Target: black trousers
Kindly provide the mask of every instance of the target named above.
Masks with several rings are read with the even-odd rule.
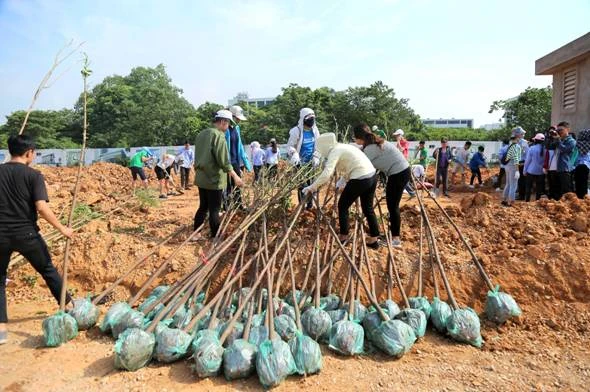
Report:
[[[274,180],[277,178],[278,174],[278,165],[274,164],[275,165],[271,165],[267,164],[266,166],[267,172],[267,178],[270,180]]]
[[[313,183],[313,179],[311,178],[302,183],[298,189],[298,202],[300,203],[306,198],[303,194],[302,190]],[[313,205],[313,198],[309,198],[307,202],[306,207],[307,209],[311,209]],[[303,165],[298,165],[297,168],[298,170],[303,168],[312,163],[308,163]]]
[[[220,219],[219,214],[221,207],[223,195],[222,190],[210,190],[199,187],[199,195],[200,203],[195,215],[194,220],[193,230],[196,230],[202,226],[208,213],[209,215],[209,224],[211,232],[211,237],[215,237],[220,225]]]
[[[349,235],[349,209],[356,200],[360,198],[361,209],[367,220],[369,228],[369,233],[371,237],[376,237],[380,235],[379,226],[373,207],[374,197],[377,184],[377,176],[375,175],[370,178],[364,179],[353,179],[348,181],[342,193],[338,202],[338,209],[340,229],[340,234],[345,235]]]
[[[497,181],[496,187],[498,188],[502,188],[502,183],[505,176],[505,169],[502,167],[500,167],[500,168]]]
[[[588,192],[588,188],[589,182],[588,183],[589,173],[590,169],[584,164],[581,164],[576,167],[574,171],[575,191],[578,198],[583,199]]]
[[[189,186],[189,180],[190,168],[180,167],[181,187],[184,188],[188,188]]]
[[[519,163],[519,170],[520,176],[518,182],[517,188],[518,194],[518,200],[525,200],[526,187],[526,183],[524,173],[524,162]]]
[[[62,286],[62,281],[61,277],[52,263],[50,254],[43,238],[35,230],[21,234],[0,235],[0,323],[7,323],[6,288],[7,269],[13,252],[17,252],[26,258],[33,267],[43,278],[55,299],[59,302]],[[68,294],[66,300],[68,304],[72,300]]]
[[[528,203],[531,199],[531,197],[533,186],[535,187],[536,196],[536,200],[540,199],[545,190],[545,174],[537,175],[527,174],[525,177],[525,199]]]
[[[481,173],[479,166],[476,170],[471,169],[472,174],[471,177],[470,181],[470,185],[473,185],[474,181],[474,180],[477,176],[478,182],[481,186],[482,182]]]
[[[440,165],[437,169],[435,181],[435,189],[438,189],[442,182],[443,191],[443,194],[447,195],[448,191],[448,166],[446,167],[440,167]]]
[[[402,197],[404,188],[409,184],[410,178],[410,168],[407,169],[399,173],[389,176],[388,179],[386,189],[386,200],[390,218],[390,230],[393,237],[396,237],[400,235],[401,217],[399,205]]]
[[[558,199],[559,191],[559,184],[558,175],[557,171],[551,170],[552,171],[548,171],[547,178],[549,191],[548,189],[548,195],[550,199],[556,200]]]
[[[232,201],[236,203],[238,207],[242,207],[242,201],[241,192],[240,188],[235,186],[233,179],[228,174],[228,179],[226,193],[225,208],[227,209]],[[242,171],[240,166],[233,164],[232,165],[235,173],[241,178],[242,176]]]
[[[568,172],[556,172],[557,176],[557,182],[558,190],[556,196],[556,200],[560,200],[563,195],[569,192],[571,192],[571,174]]]
[[[258,182],[260,179],[260,173],[263,167],[264,166],[253,166],[254,174],[254,182]]]

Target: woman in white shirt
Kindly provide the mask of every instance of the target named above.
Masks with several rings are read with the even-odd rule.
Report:
[[[375,249],[379,248],[378,238],[380,234],[378,222],[373,207],[374,198],[377,182],[376,171],[368,158],[360,149],[348,144],[337,143],[335,133],[326,133],[319,136],[317,140],[317,151],[327,160],[324,170],[314,182],[303,190],[304,194],[313,193],[317,191],[319,187],[329,182],[332,176],[336,171],[342,177],[339,181],[339,188],[343,188],[338,204],[338,211],[340,231],[340,240],[344,242],[349,238],[349,209],[356,200],[360,198],[361,208],[369,227],[369,236],[367,240],[367,245]],[[343,180],[348,182],[343,187]]]
[[[171,173],[173,163],[174,164],[176,157],[170,154],[164,154],[160,159],[155,168],[155,173],[159,182],[159,186],[160,194],[159,199],[166,199],[168,195],[172,195],[168,187],[168,183]]]
[[[259,142],[255,141],[250,144],[253,167],[255,177],[253,182],[258,182],[260,179],[260,173],[264,165],[265,151],[261,149]]]
[[[265,153],[265,161],[267,169],[268,177],[270,179],[276,178],[279,159],[280,157],[280,152],[278,148],[277,142],[274,138],[270,140],[270,144]]]

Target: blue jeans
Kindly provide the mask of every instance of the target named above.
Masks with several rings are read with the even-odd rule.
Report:
[[[515,200],[515,196],[518,186],[518,181],[515,177],[515,174],[518,169],[515,165],[507,165],[505,169],[506,175],[506,185],[503,193],[503,197],[505,201],[511,202]]]

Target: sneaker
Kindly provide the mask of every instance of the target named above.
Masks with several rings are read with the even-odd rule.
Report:
[[[158,197],[161,199],[167,199],[168,198],[167,195],[163,194],[162,194]]]
[[[474,185],[469,185],[469,187],[468,185],[469,189],[474,189]]]
[[[0,345],[6,344],[8,341],[8,331],[6,330],[4,331],[0,331]]]
[[[378,240],[377,240],[372,243],[366,243],[367,247],[375,250],[379,249],[380,245]]]
[[[401,248],[402,246],[401,240],[397,239],[392,239],[391,244],[393,247],[397,248]]]

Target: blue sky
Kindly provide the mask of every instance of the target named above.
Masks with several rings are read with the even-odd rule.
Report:
[[[239,91],[247,91],[251,97],[276,95],[291,82],[313,87],[328,86],[338,89],[368,84],[380,79],[395,89],[398,96],[408,98],[412,107],[424,118],[455,117],[475,118],[476,125],[498,121],[499,115],[486,113],[492,100],[514,96],[528,86],[542,87],[551,84],[551,77],[534,76],[534,60],[590,31],[590,0],[535,1],[425,0],[306,1],[190,1],[104,0],[96,1],[0,0],[0,123],[12,111],[26,108],[36,87],[48,68],[57,50],[70,40],[85,41],[84,48],[91,60],[94,73],[90,82],[98,83],[107,75],[128,73],[132,67],[165,64],[173,82],[184,90],[185,97],[196,106],[206,101],[225,103]],[[71,108],[81,89],[78,55],[59,69],[65,73],[53,86],[42,93],[37,109]]]

